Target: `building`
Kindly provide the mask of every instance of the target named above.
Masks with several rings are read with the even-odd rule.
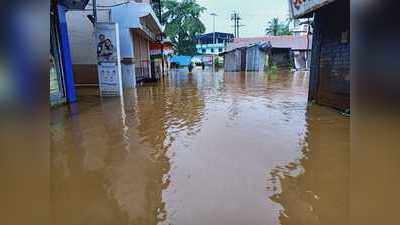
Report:
[[[257,59],[250,57],[254,60],[263,60],[265,57],[265,62],[264,64],[268,67],[274,65],[281,68],[290,68],[292,65],[294,69],[300,70],[304,70],[308,69],[309,62],[310,56],[310,50],[312,43],[312,38],[304,35],[300,36],[284,35],[286,36],[269,36],[249,38],[237,38],[227,45],[227,49],[225,53],[233,54],[233,50],[238,49],[243,49],[240,51],[244,51],[243,48],[248,49],[250,46],[259,45],[263,43],[269,43],[270,48],[266,53],[264,50],[262,54],[260,54],[261,58]],[[250,61],[245,62],[245,60],[241,58],[240,63],[251,64],[254,62]],[[224,58],[230,60],[234,56],[229,56],[229,54],[222,54],[226,57]],[[240,66],[241,71],[247,67]],[[263,54],[267,54],[264,58]],[[235,70],[239,68],[238,66]],[[238,62],[237,60],[234,61]]]
[[[124,73],[124,69],[122,75],[123,77],[130,76],[134,76],[137,82],[148,79],[157,79],[158,75],[154,70],[152,73],[152,62],[150,53],[151,45],[159,42],[163,29],[149,2],[141,1],[143,3],[136,3],[132,2],[116,6],[111,9],[111,21],[119,24],[120,26],[121,58],[129,61],[134,68],[134,74],[130,73]]]
[[[309,25],[313,22],[312,21],[311,19],[294,19],[289,25],[289,29],[293,36],[299,36],[306,35],[312,33],[312,26]]]
[[[162,32],[163,28],[160,23],[151,6],[151,0],[145,0],[129,1],[121,0],[97,0],[97,22],[102,23],[117,23],[119,26],[120,58],[121,56],[123,86],[126,88],[134,87],[135,83],[152,76],[151,69],[150,44],[154,42],[158,42],[158,37]],[[90,1],[88,5],[85,9],[71,11],[67,13],[68,28],[71,32],[69,34],[72,52],[72,61],[74,74],[77,85],[98,85],[97,60],[96,47],[94,33],[94,24],[90,19],[93,9]]]
[[[265,68],[268,64],[268,53],[271,49],[271,43],[262,42],[261,43],[253,44],[249,45],[246,50],[246,71],[251,72],[257,72],[264,71]]]
[[[314,17],[313,26],[313,41],[310,71],[309,100],[314,101],[319,104],[333,107],[338,109],[345,110],[350,109],[350,0],[332,0],[294,1],[290,0],[289,3],[293,18],[297,19],[301,18]]]
[[[170,39],[166,38],[161,42],[151,42],[150,45],[150,56],[152,64],[151,66],[152,76],[158,78],[162,75],[162,71],[164,67],[164,74],[166,74],[168,70],[169,66],[168,60],[167,59],[174,54],[174,46]]]
[[[196,50],[198,54],[203,55],[217,55],[220,53],[225,51],[226,49],[227,44],[231,42],[234,38],[234,35],[230,33],[214,32],[216,33],[209,33],[197,36],[196,39],[197,43],[196,46]]]
[[[228,51],[226,51],[219,54],[224,57],[224,71],[227,72],[233,72],[246,71],[246,60],[247,56],[246,52],[247,50],[247,46],[242,46],[244,47],[233,48]]]
[[[66,0],[52,0],[50,10],[50,50],[49,59],[50,65],[49,76],[50,84],[49,103],[53,106],[65,103],[71,103],[77,101],[75,86],[74,74],[72,69],[71,56],[68,32],[66,17],[66,13],[70,10],[82,9],[85,8],[88,2],[87,0],[78,1]]]

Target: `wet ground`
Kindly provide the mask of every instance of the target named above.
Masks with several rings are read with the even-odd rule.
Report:
[[[346,225],[348,220],[349,134],[349,118],[344,117],[334,110],[314,105],[307,108],[308,75],[304,73],[281,73],[273,75],[250,73],[229,73],[195,70],[192,76],[183,71],[174,71],[164,80],[157,84],[149,84],[127,92],[123,99],[117,98],[99,99],[96,89],[79,89],[79,104],[58,108],[52,112],[51,137],[52,212],[54,225],[256,225]]]

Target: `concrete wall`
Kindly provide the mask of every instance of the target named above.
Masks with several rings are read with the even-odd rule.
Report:
[[[320,9],[315,15],[314,23],[315,23],[311,64],[310,83],[309,100],[315,100],[319,104],[325,105],[340,109],[346,109],[350,108],[350,11],[349,0],[340,0]],[[338,17],[339,13],[342,16]]]
[[[71,49],[73,68],[75,80],[76,84],[98,84],[97,70],[97,66],[96,64],[97,60],[95,38],[94,30],[93,25],[86,16],[92,14],[90,11],[68,11],[67,14],[67,20]]]
[[[223,43],[220,43],[216,44],[198,44],[196,45],[196,49],[198,54],[217,54],[222,52],[226,50],[225,44]],[[203,48],[206,51],[204,52],[203,53]],[[212,53],[212,49],[214,50]]]
[[[87,17],[87,15],[92,15],[92,1],[89,1],[89,5],[83,10],[77,11],[73,10],[67,12],[66,16],[68,27],[72,58],[74,75],[76,84],[98,84],[97,61],[95,37],[93,25]],[[99,23],[100,22],[110,22],[110,9],[102,8],[98,8],[97,13]],[[126,2],[123,0],[97,0],[97,4],[101,6],[110,5]]]
[[[87,15],[92,15],[91,4],[91,0],[86,10],[74,11],[70,11],[67,13],[67,17],[73,64],[74,73],[76,84],[98,84],[97,64],[96,45],[93,25],[87,17]],[[142,13],[143,7],[137,7],[135,3],[131,6],[127,5],[110,8],[98,8],[97,12],[98,18],[98,22],[118,22],[120,34],[120,41],[121,59],[125,62],[133,62],[134,54],[134,44],[132,32],[130,31],[129,27],[135,27],[139,22],[139,17],[135,15]],[[132,81],[132,76],[135,76],[135,67],[132,63],[127,65],[123,65],[122,73],[124,84],[129,81]],[[126,0],[97,0],[98,6],[108,6],[126,2]],[[126,10],[127,7],[131,7],[133,10]],[[127,87],[132,87],[132,85],[128,85]],[[144,3],[150,2],[145,0]],[[140,6],[144,4],[136,4]]]

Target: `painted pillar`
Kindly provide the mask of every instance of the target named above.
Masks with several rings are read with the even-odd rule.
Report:
[[[64,81],[66,94],[66,98],[68,103],[75,102],[77,101],[75,86],[74,76],[72,66],[72,61],[71,57],[67,26],[66,19],[65,15],[67,10],[64,6],[59,5],[57,6],[58,14],[58,22],[59,22],[58,26],[60,43],[62,67],[64,77]]]
[[[149,70],[148,68],[149,76],[149,77],[154,79],[155,77],[152,76],[152,63],[150,55],[150,42],[151,41],[147,40],[147,56],[148,64]]]

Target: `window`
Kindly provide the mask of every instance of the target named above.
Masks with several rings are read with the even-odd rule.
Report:
[[[218,51],[219,52],[223,52],[223,48],[219,48]]]
[[[211,53],[214,53],[214,48],[211,48]]]
[[[204,54],[206,53],[206,49],[204,47],[202,50],[203,55]]]

